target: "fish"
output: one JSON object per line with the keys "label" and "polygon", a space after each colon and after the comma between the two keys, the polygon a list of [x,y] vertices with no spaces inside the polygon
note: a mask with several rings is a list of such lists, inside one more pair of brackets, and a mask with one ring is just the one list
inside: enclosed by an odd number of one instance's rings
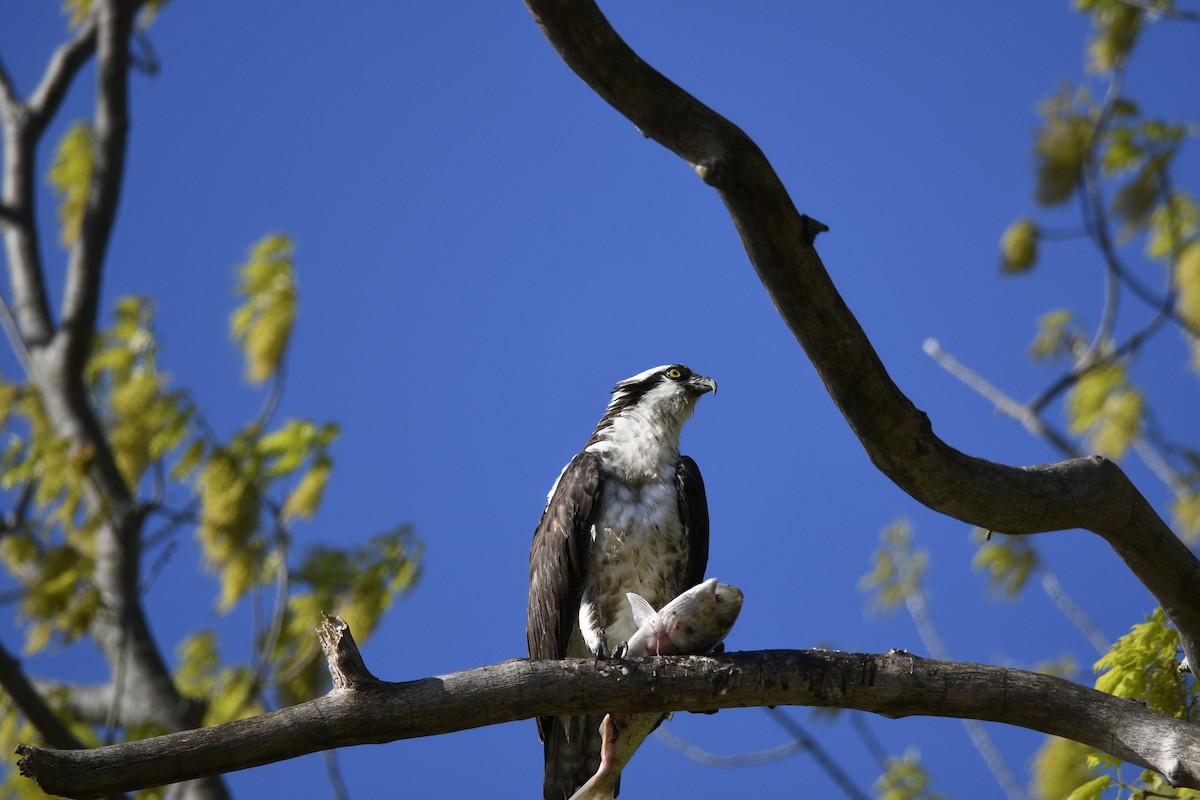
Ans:
{"label": "fish", "polygon": [[[657,612],[645,599],[634,593],[626,593],[637,628],[626,644],[624,657],[706,654],[710,652],[725,639],[740,613],[745,595],[735,586],[719,583],[716,578],[711,578],[683,592]],[[609,713],[604,716],[600,728],[602,739],[601,762],[597,773],[575,792],[570,800],[612,800],[616,793],[621,773],[643,741],[668,716],[657,712],[642,713]]]}

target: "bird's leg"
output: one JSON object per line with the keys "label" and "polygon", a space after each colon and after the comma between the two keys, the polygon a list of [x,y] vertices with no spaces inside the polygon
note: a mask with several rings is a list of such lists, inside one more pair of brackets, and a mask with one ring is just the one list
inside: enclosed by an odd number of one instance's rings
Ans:
{"label": "bird's leg", "polygon": [[597,662],[610,659],[610,655],[605,630],[600,624],[599,612],[600,604],[594,588],[590,587],[583,593],[580,602],[578,620],[580,632],[588,649],[595,657]]}

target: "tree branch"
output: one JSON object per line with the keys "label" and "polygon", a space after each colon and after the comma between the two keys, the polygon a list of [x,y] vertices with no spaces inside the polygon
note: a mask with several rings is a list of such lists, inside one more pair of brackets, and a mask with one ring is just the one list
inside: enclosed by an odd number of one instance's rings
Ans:
{"label": "tree branch", "polygon": [[869,711],[891,717],[918,715],[976,718],[1011,724],[1081,741],[1128,762],[1162,772],[1175,786],[1200,788],[1200,729],[1150,710],[1138,702],[1116,698],[1061,679],[1004,667],[928,660],[898,650],[879,655],[782,650],[605,662],[583,659],[537,662],[524,659],[403,683],[361,681],[309,702],[245,720],[133,742],[80,751],[50,750],[20,745],[20,769],[50,794],[88,798],[251,767],[331,748],[432,735],[555,714],[697,710],[768,705],[832,706]]}
{"label": "tree branch", "polygon": [[0,645],[0,687],[37,731],[44,741],[56,748],[65,749],[76,749],[84,747],[83,743],[75,736],[46,702],[43,696],[25,674],[19,661]]}
{"label": "tree branch", "polygon": [[895,484],[928,507],[980,527],[1019,535],[1075,528],[1089,529],[1106,539],[1169,615],[1191,660],[1200,657],[1200,577],[1200,564],[1116,465],[1100,456],[1029,467],[1011,467],[961,453],[934,435],[928,419],[894,384],[861,328],[835,288],[811,243],[824,226],[797,212],[787,192],[760,149],[745,133],[652,69],[625,44],[590,0],[525,0],[540,27],[567,64],[604,99],[634,123],[641,132],[681,156],[721,195],[764,287],[817,370],[829,392],[874,463]]}
{"label": "tree branch", "polygon": [[28,110],[33,122],[35,136],[39,136],[56,114],[71,84],[81,68],[96,51],[97,41],[97,21],[93,14],[82,23],[71,40],[61,45],[53,55],[41,80],[29,99]]}
{"label": "tree branch", "polygon": [[62,307],[60,335],[65,358],[63,369],[82,384],[82,368],[91,346],[99,302],[103,261],[115,218],[123,178],[128,128],[129,43],[136,4],[127,0],[107,0],[96,7],[97,91],[93,125],[95,138],[92,179],[79,234],[69,256]]}

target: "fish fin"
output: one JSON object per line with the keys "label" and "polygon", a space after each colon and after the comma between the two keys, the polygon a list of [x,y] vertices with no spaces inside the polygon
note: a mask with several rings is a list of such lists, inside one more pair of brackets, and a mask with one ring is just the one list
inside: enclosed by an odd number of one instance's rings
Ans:
{"label": "fish fin", "polygon": [[639,628],[646,622],[653,617],[656,612],[649,602],[636,593],[628,592],[627,597],[631,607],[635,625]]}

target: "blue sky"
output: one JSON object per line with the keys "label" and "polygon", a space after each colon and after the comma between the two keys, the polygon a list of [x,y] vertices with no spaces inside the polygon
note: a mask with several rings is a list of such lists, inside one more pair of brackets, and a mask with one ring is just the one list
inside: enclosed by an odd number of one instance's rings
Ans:
{"label": "blue sky", "polygon": [[[702,399],[682,443],[704,471],[713,523],[709,574],[742,587],[747,600],[729,649],[829,647],[853,651],[924,650],[907,616],[867,616],[859,588],[882,527],[904,515],[932,554],[930,607],[955,658],[1023,666],[1072,652],[1087,670],[1095,656],[1035,586],[1016,603],[987,603],[965,525],[923,509],[874,470],[762,289],[718,198],[685,164],[637,132],[565,68],[520,2],[308,4],[173,2],[150,31],[162,73],[132,78],[129,169],[105,278],[106,310],[124,293],[155,298],[163,364],[226,435],[256,412],[261,396],[241,382],[241,365],[226,334],[235,267],[255,240],[277,229],[295,236],[302,305],[280,414],[340,422],[335,474],[320,517],[297,528],[298,543],[359,541],[402,521],[413,522],[426,550],[419,587],[392,610],[364,653],[376,675],[402,681],[523,656],[528,544],[552,480],[588,437],[616,381],[659,363],[682,362],[720,382],[720,394]],[[1102,288],[1099,262],[1085,246],[1059,245],[1032,276],[1004,280],[997,270],[999,236],[1011,219],[1034,210],[1030,149],[1039,99],[1082,75],[1088,22],[1062,2],[962,4],[606,2],[609,19],[645,59],[756,138],[802,210],[831,227],[817,244],[830,273],[894,377],[949,443],[976,456],[1025,465],[1056,456],[937,367],[920,349],[929,336],[1019,399],[1034,396],[1055,374],[1024,356],[1041,312],[1069,305],[1094,326]],[[540,785],[541,750],[531,721],[339,752],[351,796],[456,797],[479,791],[534,797]],[[625,773],[624,798],[648,797],[666,782],[677,791],[839,795],[808,756],[736,771],[700,767],[650,739]],[[1092,535],[1065,531],[1036,539],[1065,586],[1114,639],[1153,608],[1151,599],[1105,544]],[[244,614],[217,615],[214,581],[198,569],[194,544],[184,540],[146,598],[166,649],[195,627],[217,626],[231,655],[248,635]],[[940,792],[959,797],[1001,796],[956,720],[865,720],[892,754],[917,744]],[[1200,119],[1200,99],[1181,76],[1196,28],[1153,24],[1136,56],[1127,91],[1150,113]],[[22,0],[0,32],[0,53],[23,91],[29,91],[66,27],[53,3]],[[758,709],[676,718],[670,729],[705,749],[730,755],[776,746],[788,737]],[[1170,332],[1134,377],[1152,390],[1165,424],[1186,425],[1197,399],[1183,344]],[[330,797],[319,755],[228,776],[239,796]],[[846,719],[830,724],[793,709],[861,788],[868,791],[879,770]],[[83,647],[29,660],[31,669],[82,679],[99,662]],[[1041,735],[995,726],[991,730],[1022,779]],[[90,109],[89,69],[46,141]],[[1134,461],[1128,471],[1160,507],[1167,493]],[[1200,185],[1195,149],[1181,160],[1178,185]],[[20,639],[7,618],[0,635],[11,649]],[[1121,331],[1145,317],[1127,303]],[[47,250],[57,282],[62,253]],[[18,371],[5,350],[4,375]]]}

